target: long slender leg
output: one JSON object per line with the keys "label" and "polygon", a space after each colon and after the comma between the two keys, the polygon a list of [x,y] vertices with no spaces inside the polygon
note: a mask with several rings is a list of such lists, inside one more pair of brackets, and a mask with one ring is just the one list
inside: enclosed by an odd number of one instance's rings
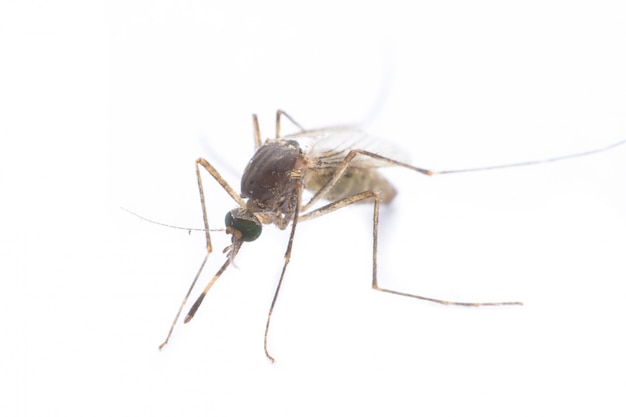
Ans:
{"label": "long slender leg", "polygon": [[598,153],[604,152],[622,145],[626,144],[626,140],[623,140],[598,148],[566,155],[542,159],[505,164],[474,168],[460,169],[436,171],[432,171],[429,175],[462,173],[510,168],[542,164],[551,163],[564,160],[577,158],[587,156]]}
{"label": "long slender leg", "polygon": [[[204,215],[206,213],[204,195],[203,187],[199,169],[200,164],[218,183],[230,196],[240,207],[245,208],[246,204],[241,198],[228,183],[219,173],[208,161],[203,158],[198,158],[196,161],[196,171],[200,193],[202,206]],[[208,230],[208,222],[205,216],[205,225]]]}
{"label": "long slender leg", "polygon": [[392,166],[396,166],[406,168],[428,176],[473,172],[501,169],[543,164],[550,163],[587,156],[607,151],[622,145],[626,144],[626,140],[622,140],[603,147],[581,152],[561,156],[529,161],[508,164],[462,169],[435,171],[414,166],[371,152],[361,149],[356,149],[349,152],[341,163],[336,168],[330,180],[320,189],[316,192],[313,196],[302,208],[304,212],[317,201],[325,196],[341,177],[353,159],[358,155],[362,155],[385,162]]}
{"label": "long slender leg", "polygon": [[418,299],[446,305],[455,305],[472,307],[489,306],[520,305],[524,304],[520,302],[460,302],[443,300],[392,290],[378,287],[377,278],[377,251],[378,237],[379,207],[380,205],[378,193],[373,191],[366,191],[334,202],[299,217],[299,221],[304,221],[313,219],[343,208],[369,198],[374,199],[373,228],[373,241],[372,256],[373,262],[372,269],[373,273],[372,282],[372,288],[379,291]]}
{"label": "long slender leg", "polygon": [[262,142],[259,125],[258,119],[256,114],[253,114],[253,128],[255,143],[255,150],[261,147],[262,146]]}
{"label": "long slender leg", "polygon": [[320,199],[324,197],[343,175],[350,164],[358,155],[363,155],[375,159],[383,161],[393,166],[397,166],[407,168],[425,175],[432,175],[436,173],[433,171],[417,167],[398,161],[361,149],[356,149],[350,151],[342,161],[335,169],[332,176],[328,182],[314,194],[312,198],[301,208],[304,212]]}
{"label": "long slender leg", "polygon": [[278,109],[280,110],[277,110],[276,119],[276,138],[280,138],[281,122],[280,118],[282,116],[286,117],[289,121],[299,128],[301,132],[307,131],[288,114],[282,110]]}
{"label": "long slender leg", "polygon": [[201,273],[205,265],[209,255],[209,253],[207,253],[190,286],[182,301],[180,306],[174,319],[171,325],[166,338],[163,343],[159,346],[159,350],[162,350],[164,346],[168,343],[171,336],[174,328],[187,301]]}
{"label": "long slender leg", "polygon": [[379,201],[378,193],[373,191],[365,191],[328,204],[315,210],[300,216],[298,220],[300,222],[314,219],[351,205],[362,201],[369,198],[373,198],[376,206],[378,199]]}
{"label": "long slender leg", "polygon": [[[184,297],[172,323],[165,340],[159,347],[160,350],[168,343],[174,328],[187,301],[205,265],[209,255],[212,251],[208,219],[206,208],[204,191],[199,166],[203,166],[220,185],[241,207],[245,207],[245,204],[242,200],[227,182],[211,164],[203,158],[196,159],[196,173],[204,221],[207,253],[193,281]],[[211,285],[231,261],[227,261],[217,276],[211,281]],[[188,315],[184,322],[189,321],[194,314]],[[194,305],[195,309],[200,305],[201,300]],[[202,298],[210,287],[209,285],[203,293]]]}
{"label": "long slender leg", "polygon": [[[282,110],[278,109],[276,115],[276,133],[275,138],[280,138],[281,124],[281,116],[284,116],[303,132],[306,130],[298,123],[288,114]],[[257,114],[253,114],[253,128],[255,140],[255,149],[258,149],[262,144],[262,142],[259,125]]]}
{"label": "long slender leg", "polygon": [[268,335],[272,313],[284,278],[287,266],[290,260],[295,232],[298,223],[300,208],[302,189],[302,185],[300,184],[297,189],[296,204],[290,235],[284,258],[285,258],[284,263],[278,284],[268,312],[264,337],[264,350],[267,357],[272,363],[275,361],[268,351],[267,344]]}

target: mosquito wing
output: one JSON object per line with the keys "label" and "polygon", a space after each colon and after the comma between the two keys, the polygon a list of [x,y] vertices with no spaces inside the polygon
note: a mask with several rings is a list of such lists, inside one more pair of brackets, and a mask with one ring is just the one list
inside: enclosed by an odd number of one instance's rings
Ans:
{"label": "mosquito wing", "polygon": [[[305,189],[317,194],[333,177],[336,168],[343,162],[350,151],[355,150],[363,150],[400,162],[408,164],[407,155],[388,143],[367,134],[357,128],[345,127],[339,127],[307,131],[280,139],[297,141],[310,163],[310,167],[305,171],[303,180]],[[390,162],[375,158],[367,155],[357,154],[346,169],[335,185],[325,191],[319,198],[330,201],[336,201],[353,196],[364,191],[374,191],[379,192],[380,202],[384,204],[391,202],[396,194],[396,190],[391,183],[378,172],[377,168],[395,165]]]}
{"label": "mosquito wing", "polygon": [[[287,140],[296,140],[309,159],[315,164],[315,168],[333,168],[340,164],[351,150],[362,149],[404,163],[409,163],[408,154],[391,144],[353,127],[336,127],[307,131],[281,138]],[[357,155],[349,165],[354,168],[368,169],[391,166],[390,163],[363,155]]]}

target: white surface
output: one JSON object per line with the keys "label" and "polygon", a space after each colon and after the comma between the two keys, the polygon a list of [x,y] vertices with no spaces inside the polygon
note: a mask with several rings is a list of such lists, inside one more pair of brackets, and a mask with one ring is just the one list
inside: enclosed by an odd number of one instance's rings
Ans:
{"label": "white surface", "polygon": [[[626,138],[626,39],[623,2],[525,2],[514,8],[494,2],[438,2],[434,5],[383,2],[371,7],[358,2],[251,2],[225,7],[202,2],[96,2],[5,2],[0,11],[2,149],[0,153],[1,220],[0,251],[0,318],[4,335],[0,344],[0,415],[118,415],[443,415],[623,415],[626,370],[623,296],[626,237],[626,147],[589,158],[539,167],[430,178],[399,170],[389,171],[400,192],[396,201],[381,214],[380,285],[425,295],[465,301],[522,300],[525,307],[472,309],[439,306],[370,291],[370,208],[359,207],[299,226],[291,262],[271,327],[270,347],[278,362],[271,366],[261,350],[265,318],[282,262],[287,234],[268,227],[258,242],[244,246],[237,263],[215,286],[192,323],[178,327],[164,352],[157,349],[202,258],[203,236],[147,224],[118,209],[122,206],[164,223],[198,227],[202,224],[193,164],[198,155],[217,163],[234,186],[253,149],[250,115],[258,112],[264,136],[272,136],[275,108],[284,108],[307,128],[369,120],[368,130],[407,150],[416,164],[428,168],[449,169],[548,157],[596,147]],[[217,228],[233,202],[211,183],[211,221]],[[221,263],[224,240],[216,237],[216,249],[201,280],[204,284]]]}

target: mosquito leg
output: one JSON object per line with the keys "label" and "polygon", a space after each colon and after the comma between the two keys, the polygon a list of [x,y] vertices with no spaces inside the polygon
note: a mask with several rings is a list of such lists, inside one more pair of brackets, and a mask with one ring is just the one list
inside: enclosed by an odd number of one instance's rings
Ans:
{"label": "mosquito leg", "polygon": [[379,212],[379,204],[378,197],[376,196],[374,205],[373,226],[373,269],[372,288],[379,291],[418,299],[446,305],[455,305],[471,307],[490,306],[519,305],[524,305],[520,302],[481,302],[477,303],[471,302],[457,302],[431,298],[413,294],[387,289],[378,287],[377,278],[377,248],[378,234]]}
{"label": "mosquito leg", "polygon": [[199,192],[201,202],[203,218],[205,228],[206,244],[207,252],[210,253],[212,252],[212,247],[209,228],[208,218],[206,210],[205,199],[201,175],[200,176],[199,164],[202,164],[201,158],[196,161],[196,173]]}
{"label": "mosquito leg", "polygon": [[287,118],[290,122],[300,129],[301,132],[307,131],[288,114],[282,110],[278,109],[280,110],[277,110],[276,119],[276,138],[280,138],[280,120],[281,116],[283,116]]}
{"label": "mosquito leg", "polygon": [[559,156],[527,161],[496,165],[462,169],[431,171],[429,175],[450,174],[503,169],[551,163],[571,159],[583,157],[607,151],[622,145],[626,145],[626,140],[622,140],[602,147],[570,154]]}
{"label": "mosquito leg", "polygon": [[[209,255],[212,251],[212,246],[210,236],[208,218],[206,209],[205,198],[201,176],[199,166],[203,166],[220,185],[241,207],[246,207],[243,201],[226,181],[218,172],[214,167],[203,158],[199,158],[196,162],[196,173],[204,221],[207,253],[191,285],[182,301],[164,342],[159,347],[160,350],[168,343],[174,328],[187,301],[189,296],[193,289],[205,265]],[[192,308],[193,312],[197,309],[202,300],[198,300]],[[188,315],[184,322],[189,321],[194,314]],[[230,261],[227,262],[217,276],[224,270]],[[210,285],[217,279],[215,276]],[[208,290],[209,286],[203,294]]]}
{"label": "mosquito leg", "polygon": [[336,168],[332,176],[328,182],[314,194],[312,198],[303,206],[302,210],[305,211],[320,199],[324,197],[343,175],[350,164],[358,155],[362,155],[385,162],[392,166],[397,166],[407,168],[425,175],[434,175],[436,172],[426,169],[417,167],[392,159],[361,149],[355,149],[350,151],[342,161]]}
{"label": "mosquito leg", "polygon": [[267,341],[271,318],[283,280],[288,264],[290,260],[295,233],[298,222],[300,209],[302,190],[302,186],[300,185],[297,190],[295,210],[289,239],[284,258],[285,258],[284,263],[278,284],[268,312],[264,337],[264,350],[267,357],[273,364],[275,360],[270,354],[267,347]]}
{"label": "mosquito leg", "polygon": [[[278,109],[276,115],[276,138],[280,138],[281,122],[281,116],[285,117],[303,132],[306,130],[298,123],[288,114],[282,110]],[[255,149],[257,149],[262,145],[262,141],[260,131],[258,119],[256,114],[253,114],[253,128],[255,140]]]}
{"label": "mosquito leg", "polygon": [[607,151],[622,145],[626,144],[626,140],[622,140],[600,148],[554,157],[514,163],[489,166],[473,168],[437,171],[433,171],[431,175],[438,174],[450,174],[492,170],[502,169],[534,165],[550,163],[564,160],[577,158],[586,156]]}
{"label": "mosquito leg", "polygon": [[208,219],[206,209],[205,198],[199,166],[203,167],[219,184],[241,207],[245,207],[245,203],[241,198],[227,182],[211,164],[203,158],[198,158],[196,161],[196,172],[200,196],[203,214],[203,218],[206,231],[207,252],[212,252],[212,248],[210,239]]}
{"label": "mosquito leg", "polygon": [[409,297],[445,305],[455,305],[469,307],[501,306],[514,305],[523,306],[523,302],[508,302],[510,301],[502,302],[462,302],[450,301],[426,297],[397,291],[378,287],[376,283],[376,277],[373,278],[372,288],[379,291],[397,295]]}
{"label": "mosquito leg", "polygon": [[209,253],[207,253],[192,282],[180,306],[169,330],[166,338],[164,342],[159,346],[159,350],[162,350],[164,346],[168,343],[171,336],[174,328],[187,301],[205,265],[209,255]]}
{"label": "mosquito leg", "polygon": [[[299,216],[298,221],[300,222],[314,219],[330,213],[353,204],[361,202],[361,201],[369,198],[373,198],[376,206],[379,199],[377,192],[371,191],[365,191],[349,197],[333,202],[306,214]],[[376,218],[377,220],[377,213]]]}
{"label": "mosquito leg", "polygon": [[255,141],[255,150],[261,147],[262,143],[258,119],[256,114],[252,114],[253,120],[253,129]]}
{"label": "mosquito leg", "polygon": [[405,168],[430,176],[445,174],[451,174],[482,171],[502,169],[550,163],[592,155],[597,153],[601,153],[626,144],[626,140],[622,140],[603,147],[566,155],[536,160],[505,164],[464,169],[446,170],[437,171],[421,168],[361,149],[357,149],[350,151],[336,169],[328,183],[326,184],[314,194],[310,201],[303,205],[302,210],[305,211],[314,203],[325,196],[341,177],[353,159],[358,155],[362,155],[388,163],[391,166],[396,166]]}
{"label": "mosquito leg", "polygon": [[379,291],[418,299],[431,302],[448,305],[456,305],[472,307],[489,306],[520,305],[524,305],[520,302],[459,302],[443,300],[392,290],[378,287],[377,278],[377,254],[378,234],[379,212],[380,201],[378,193],[371,191],[366,191],[347,198],[334,202],[299,217],[299,221],[304,221],[316,218],[369,198],[374,199],[373,228],[372,226],[373,236],[372,258],[373,260],[372,269],[373,273],[372,282],[372,288]]}

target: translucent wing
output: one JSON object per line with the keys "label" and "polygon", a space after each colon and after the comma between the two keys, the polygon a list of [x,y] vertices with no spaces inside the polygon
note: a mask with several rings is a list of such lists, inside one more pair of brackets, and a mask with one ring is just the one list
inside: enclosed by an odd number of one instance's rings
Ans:
{"label": "translucent wing", "polygon": [[[405,163],[409,163],[408,154],[393,145],[378,138],[367,134],[357,128],[351,127],[335,127],[308,131],[283,137],[286,140],[296,140],[310,159],[316,163],[316,168],[331,168],[340,164],[351,150],[358,149],[363,149],[376,154]],[[362,155],[357,155],[350,166],[361,168],[376,168],[392,165],[383,161]]]}

